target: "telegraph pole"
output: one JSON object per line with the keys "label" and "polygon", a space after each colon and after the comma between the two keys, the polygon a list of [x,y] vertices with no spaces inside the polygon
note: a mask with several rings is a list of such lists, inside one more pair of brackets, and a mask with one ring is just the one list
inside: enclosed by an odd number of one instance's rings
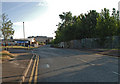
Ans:
{"label": "telegraph pole", "polygon": [[23,23],[23,30],[24,42],[24,48],[25,46],[25,32],[24,25],[24,21]]}
{"label": "telegraph pole", "polygon": [[[120,20],[120,1],[118,2],[118,13],[119,13],[119,20]],[[118,53],[119,53],[119,49],[120,49],[120,47],[118,47]],[[120,24],[119,22],[118,25]],[[119,42],[120,42],[120,39]],[[120,45],[119,45],[120,46]],[[120,54],[119,54],[120,55]]]}

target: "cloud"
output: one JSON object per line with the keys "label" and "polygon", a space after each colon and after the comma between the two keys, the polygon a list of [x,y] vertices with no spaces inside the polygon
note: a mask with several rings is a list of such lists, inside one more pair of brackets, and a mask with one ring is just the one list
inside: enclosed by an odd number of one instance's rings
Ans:
{"label": "cloud", "polygon": [[48,6],[47,2],[45,0],[41,0],[37,5],[38,6]]}
{"label": "cloud", "polygon": [[19,26],[23,25],[23,22],[16,22],[12,24],[15,26]]}

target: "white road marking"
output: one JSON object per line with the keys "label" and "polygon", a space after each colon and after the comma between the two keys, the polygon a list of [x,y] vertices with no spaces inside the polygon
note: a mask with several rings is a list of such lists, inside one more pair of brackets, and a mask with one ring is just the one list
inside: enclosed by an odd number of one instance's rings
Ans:
{"label": "white road marking", "polygon": [[50,68],[50,65],[48,64],[45,65],[47,66],[45,67]]}
{"label": "white road marking", "polygon": [[82,61],[91,65],[95,65],[95,64],[87,62],[87,61],[80,59]]}
{"label": "white road marking", "polygon": [[114,74],[120,75],[119,73],[112,71]]}
{"label": "white road marking", "polygon": [[48,64],[44,64],[40,67],[45,68],[50,68],[50,65]]}

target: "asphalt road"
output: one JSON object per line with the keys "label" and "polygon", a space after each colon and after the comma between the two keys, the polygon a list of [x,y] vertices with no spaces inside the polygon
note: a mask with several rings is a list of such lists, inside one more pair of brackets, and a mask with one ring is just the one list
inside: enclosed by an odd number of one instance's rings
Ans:
{"label": "asphalt road", "polygon": [[44,46],[34,50],[35,51],[33,52],[40,56],[39,60],[38,69],[37,78],[37,82],[118,82],[118,76],[120,75],[118,71],[118,58],[107,56],[97,54],[93,53],[84,52],[79,50],[72,49],[52,48],[48,46]]}

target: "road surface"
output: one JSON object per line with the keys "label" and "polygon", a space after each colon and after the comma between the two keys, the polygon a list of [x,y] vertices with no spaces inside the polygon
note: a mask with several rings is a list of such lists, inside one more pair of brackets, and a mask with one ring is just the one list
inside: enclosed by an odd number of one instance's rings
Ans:
{"label": "road surface", "polygon": [[[34,50],[34,54],[35,53],[39,56],[37,60],[35,61],[39,60],[38,63],[37,71],[35,73],[37,74],[36,78],[32,78],[35,79],[36,79],[37,82],[118,82],[118,76],[120,75],[118,71],[118,58],[114,57],[101,55],[93,53],[84,52],[79,50],[71,49],[56,48],[52,48],[48,46],[45,46],[38,48]],[[35,69],[34,70],[35,72]]]}

